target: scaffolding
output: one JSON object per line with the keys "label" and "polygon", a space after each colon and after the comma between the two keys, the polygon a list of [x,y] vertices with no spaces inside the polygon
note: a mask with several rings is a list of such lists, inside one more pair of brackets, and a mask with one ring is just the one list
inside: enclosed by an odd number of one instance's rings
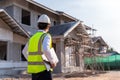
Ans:
{"label": "scaffolding", "polygon": [[[93,74],[101,72],[99,71],[104,71],[104,66],[99,60],[99,63],[97,62],[98,58],[97,54],[96,56],[97,52],[96,50],[98,49],[94,46],[94,44],[92,39],[95,35],[95,32],[96,30],[92,28],[90,28],[89,39],[88,47],[89,45],[88,50],[86,53],[85,48],[84,46],[84,54],[83,52],[84,57],[84,61],[87,61],[85,63],[84,72],[86,73],[89,68],[89,71],[93,72],[91,73]],[[84,37],[83,44],[85,44],[86,40]],[[99,57],[100,57],[100,56],[99,55]],[[87,58],[88,58],[88,59],[87,60]]]}
{"label": "scaffolding", "polygon": [[[97,54],[97,50],[96,52],[97,49],[94,45],[93,40],[92,42],[92,37],[94,37],[95,29],[90,29],[91,31],[89,32],[91,32],[89,36],[88,33],[84,32],[86,31],[85,26],[81,25],[79,25],[75,30],[74,32],[75,36],[71,35],[68,36],[65,40],[65,46],[71,47],[72,48],[71,55],[69,55],[69,58],[71,59],[70,61],[72,61],[68,63],[72,64],[70,66],[80,67],[79,68],[80,72],[86,73],[88,71],[92,71],[90,72],[95,73],[100,71],[104,71],[104,65],[100,62],[101,61],[97,62],[99,56],[95,55]],[[87,64],[85,61],[86,60],[88,60],[87,58],[89,58],[89,59],[92,63],[89,63],[89,60],[88,62]],[[75,63],[75,59],[77,59],[76,61]],[[66,61],[65,64],[67,63]],[[66,60],[68,61],[70,60],[68,60]]]}

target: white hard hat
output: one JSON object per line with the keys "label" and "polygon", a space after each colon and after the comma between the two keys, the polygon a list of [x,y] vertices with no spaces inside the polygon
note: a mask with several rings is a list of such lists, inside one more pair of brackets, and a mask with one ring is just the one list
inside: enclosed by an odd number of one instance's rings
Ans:
{"label": "white hard hat", "polygon": [[37,22],[39,23],[40,22],[45,23],[49,23],[50,25],[51,21],[50,23],[50,19],[46,14],[42,14],[39,18]]}

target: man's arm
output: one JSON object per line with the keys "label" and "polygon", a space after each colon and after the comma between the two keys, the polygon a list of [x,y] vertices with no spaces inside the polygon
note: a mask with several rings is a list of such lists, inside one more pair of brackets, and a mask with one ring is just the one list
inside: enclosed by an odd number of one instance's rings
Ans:
{"label": "man's arm", "polygon": [[28,55],[28,44],[27,42],[23,50],[22,51],[23,54],[27,61]]}
{"label": "man's arm", "polygon": [[43,52],[47,58],[50,63],[51,63],[52,68],[53,68],[57,65],[56,64],[54,60],[52,55],[50,54],[52,54],[50,49],[51,37],[49,34],[47,34],[44,39],[43,42]]}

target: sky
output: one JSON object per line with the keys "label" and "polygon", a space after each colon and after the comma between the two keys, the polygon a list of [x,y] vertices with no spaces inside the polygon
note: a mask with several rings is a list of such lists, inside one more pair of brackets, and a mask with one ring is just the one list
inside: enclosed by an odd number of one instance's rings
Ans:
{"label": "sky", "polygon": [[43,5],[48,7],[56,11],[56,10],[58,11],[62,11],[80,20],[84,22],[84,24],[85,24],[92,27],[93,28],[97,29],[96,34],[94,35],[98,36],[102,36],[102,37],[108,45],[114,49],[115,50],[119,52],[120,52],[120,0],[34,0],[36,1]]}

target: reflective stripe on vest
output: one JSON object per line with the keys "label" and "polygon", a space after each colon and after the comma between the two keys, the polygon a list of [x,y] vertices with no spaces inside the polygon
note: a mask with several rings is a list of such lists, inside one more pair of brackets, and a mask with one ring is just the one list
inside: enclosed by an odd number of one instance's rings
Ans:
{"label": "reflective stripe on vest", "polygon": [[28,62],[29,65],[44,65],[44,62]]}
{"label": "reflective stripe on vest", "polygon": [[43,60],[41,55],[43,54],[42,51],[42,43],[44,39],[44,38],[47,34],[48,33],[38,32],[36,34],[31,37],[29,41],[28,52],[29,52],[28,59],[28,68],[27,69],[28,73],[36,73],[41,72],[47,69],[46,68],[46,67]]}

